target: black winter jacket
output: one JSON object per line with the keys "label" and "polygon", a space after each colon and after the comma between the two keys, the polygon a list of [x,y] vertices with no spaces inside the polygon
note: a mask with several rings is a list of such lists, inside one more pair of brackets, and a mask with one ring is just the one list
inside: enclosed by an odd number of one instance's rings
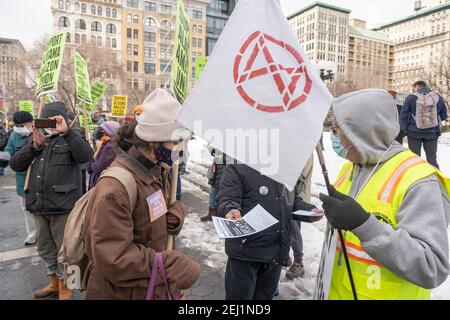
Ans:
{"label": "black winter jacket", "polygon": [[259,204],[280,222],[257,234],[248,237],[235,239],[226,239],[225,247],[227,255],[234,259],[251,262],[272,263],[276,265],[288,266],[291,237],[292,212],[300,210],[309,211],[316,207],[302,201],[295,191],[289,192],[284,186],[243,164],[228,165],[225,169],[217,199],[217,207],[216,216],[224,218],[229,211],[236,209],[240,211],[242,217]]}
{"label": "black winter jacket", "polygon": [[32,145],[32,139],[17,152],[13,156],[10,163],[11,168],[15,171],[26,171],[29,166],[32,166],[28,193],[26,191],[26,209],[36,215],[48,215],[67,214],[72,210],[76,202],[82,196],[81,171],[80,165],[89,161],[92,157],[92,150],[88,142],[82,139],[78,133],[70,128],[66,135],[59,135],[52,137],[37,151]]}

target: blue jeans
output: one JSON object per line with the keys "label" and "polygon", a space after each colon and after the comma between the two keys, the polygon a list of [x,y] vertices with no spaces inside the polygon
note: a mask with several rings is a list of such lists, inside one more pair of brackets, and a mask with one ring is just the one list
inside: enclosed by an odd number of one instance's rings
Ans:
{"label": "blue jeans", "polygon": [[293,250],[294,256],[294,262],[297,263],[302,263],[303,259],[303,244],[301,232],[301,222],[292,220],[291,246]]}
{"label": "blue jeans", "polygon": [[209,208],[214,209],[216,208],[216,199],[218,191],[219,190],[214,187],[211,187],[211,190],[209,194]]}

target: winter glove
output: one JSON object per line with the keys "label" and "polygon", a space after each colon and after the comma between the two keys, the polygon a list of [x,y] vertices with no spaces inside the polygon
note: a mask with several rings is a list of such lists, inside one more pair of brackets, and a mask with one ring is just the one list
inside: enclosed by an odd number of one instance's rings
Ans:
{"label": "winter glove", "polygon": [[184,221],[185,215],[186,217],[187,208],[184,204],[179,201],[177,201],[171,205],[168,210],[167,217],[167,226],[169,234],[172,235],[177,236],[180,232],[182,228]]}
{"label": "winter glove", "polygon": [[326,216],[330,224],[335,228],[339,230],[351,231],[359,227],[369,219],[370,215],[352,198],[339,192],[333,187],[331,196],[320,194],[319,198],[323,203],[323,207]]}

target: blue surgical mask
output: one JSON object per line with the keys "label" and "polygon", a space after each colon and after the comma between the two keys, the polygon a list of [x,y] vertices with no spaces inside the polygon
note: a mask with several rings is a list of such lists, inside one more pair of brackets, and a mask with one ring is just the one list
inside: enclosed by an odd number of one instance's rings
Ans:
{"label": "blue surgical mask", "polygon": [[344,148],[340,137],[334,134],[331,134],[331,138],[332,144],[333,149],[338,156],[344,159],[347,159],[348,155],[348,150]]}

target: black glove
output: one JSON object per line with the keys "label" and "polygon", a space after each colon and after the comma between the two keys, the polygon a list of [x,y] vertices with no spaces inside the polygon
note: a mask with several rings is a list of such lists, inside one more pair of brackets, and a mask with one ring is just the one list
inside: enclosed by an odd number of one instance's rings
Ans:
{"label": "black glove", "polygon": [[339,192],[333,187],[331,196],[320,194],[319,198],[323,203],[323,208],[330,225],[339,230],[351,231],[359,227],[369,219],[370,215],[352,198]]}

